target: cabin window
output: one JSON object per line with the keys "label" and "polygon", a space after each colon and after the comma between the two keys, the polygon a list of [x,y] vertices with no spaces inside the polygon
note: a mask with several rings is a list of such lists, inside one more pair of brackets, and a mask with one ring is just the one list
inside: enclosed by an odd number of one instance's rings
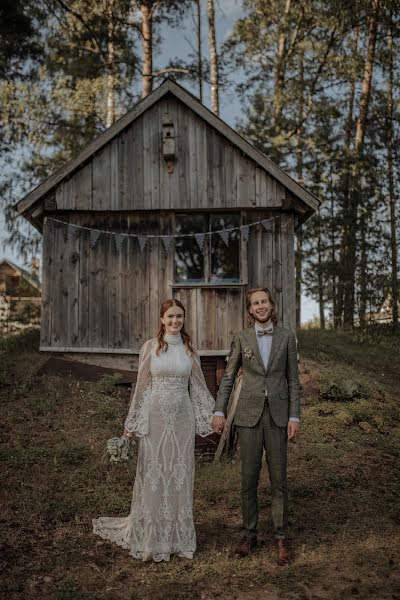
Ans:
{"label": "cabin window", "polygon": [[[196,283],[200,283],[205,281],[205,267],[204,269],[205,258],[193,236],[175,238],[175,281],[179,282]],[[199,232],[206,232],[207,220],[205,215],[197,214],[181,214],[176,216],[176,234],[193,234]]]}
{"label": "cabin window", "polygon": [[[240,237],[239,230],[230,232],[229,237],[229,245],[228,247],[218,234],[212,235],[206,235],[203,254],[193,236],[175,238],[175,282],[180,283],[235,283],[240,282]],[[176,235],[215,232],[223,229],[240,228],[240,213],[216,213],[212,214],[186,213],[176,214]]]}

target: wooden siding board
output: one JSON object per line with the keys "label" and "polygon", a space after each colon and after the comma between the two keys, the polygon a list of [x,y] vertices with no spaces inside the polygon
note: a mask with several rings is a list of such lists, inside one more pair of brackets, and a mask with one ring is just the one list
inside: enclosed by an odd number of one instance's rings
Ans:
{"label": "wooden siding board", "polygon": [[182,167],[182,160],[184,163],[184,157],[179,149],[182,147],[182,138],[187,134],[179,128],[178,107],[179,103],[177,99],[173,97],[168,97],[168,118],[173,124],[175,137],[176,159],[175,157],[173,172],[168,174],[168,188],[169,194],[165,198],[165,208],[171,208],[175,207],[177,209],[184,207],[183,199],[180,195],[180,178],[179,174]]}
{"label": "wooden siding board", "polygon": [[294,251],[294,223],[292,215],[284,215],[283,220],[281,239],[282,249],[282,284],[284,292],[283,297],[283,309],[284,325],[296,332],[295,311],[295,274]]}
{"label": "wooden siding board", "polygon": [[187,172],[188,184],[188,202],[190,207],[198,207],[199,203],[198,194],[198,170],[196,150],[196,117],[190,112],[187,113],[188,122],[187,126],[188,152],[188,168]]}
{"label": "wooden siding board", "polygon": [[161,141],[161,132],[159,128],[158,110],[157,107],[153,107],[149,112],[150,118],[150,130],[151,134],[150,143],[150,151],[151,177],[152,181],[151,186],[152,208],[160,208],[162,204],[160,200],[160,171],[161,153],[160,149]]}
{"label": "wooden siding board", "polygon": [[77,210],[90,210],[92,207],[92,162],[83,166],[77,173],[72,176],[71,181],[72,187],[71,208]]}
{"label": "wooden siding board", "polygon": [[66,332],[68,308],[68,283],[65,260],[66,246],[65,239],[66,230],[61,227],[55,227],[54,232],[55,244],[54,242],[53,289],[53,295],[52,300],[53,304],[53,308],[57,307],[57,310],[52,310],[52,346],[67,346],[66,339],[67,332]]}
{"label": "wooden siding board", "polygon": [[177,163],[179,182],[179,196],[180,200],[179,204],[189,209],[196,206],[192,204],[192,201],[190,193],[190,183],[189,179],[190,167],[190,150],[188,136],[188,128],[189,122],[187,109],[180,103],[177,108],[178,128],[179,133],[178,137],[177,150],[178,161]]}
{"label": "wooden siding board", "polygon": [[152,180],[151,157],[151,119],[149,113],[145,113],[143,116],[143,149],[144,171],[144,186],[143,190],[144,200],[144,205],[146,209],[157,208],[152,205]]}
{"label": "wooden siding board", "polygon": [[108,256],[107,282],[108,313],[108,344],[110,348],[118,348],[118,338],[119,328],[118,317],[119,295],[119,282],[120,262],[121,252],[116,250],[115,244],[113,236],[111,236],[110,245],[110,252]]}
{"label": "wooden siding board", "polygon": [[93,160],[93,210],[110,210],[110,195],[111,189],[110,166],[110,146],[106,146]]}
{"label": "wooden siding board", "polygon": [[132,149],[128,154],[128,161],[132,159],[132,163],[129,167],[132,173],[132,190],[129,196],[130,199],[126,205],[126,209],[141,209],[145,208],[144,189],[144,167],[143,144],[143,120],[141,116],[140,118],[131,128],[129,134],[129,143]]}
{"label": "wooden siding board", "polygon": [[41,303],[41,318],[40,341],[40,346],[51,346],[51,325],[53,301],[52,299],[54,291],[53,286],[53,264],[54,242],[54,235],[53,228],[49,226],[49,222],[45,222],[43,232],[42,259],[42,280]]}
{"label": "wooden siding board", "polygon": [[274,284],[274,288],[273,293],[275,301],[277,305],[278,313],[278,320],[282,325],[282,266],[281,243],[281,219],[276,219],[274,222],[273,251],[273,262]]}
{"label": "wooden siding board", "polygon": [[110,145],[110,210],[118,210],[120,204],[120,200],[119,196],[120,192],[119,185],[119,147],[118,140],[113,140]]}
{"label": "wooden siding board", "polygon": [[207,185],[207,205],[209,208],[218,207],[218,200],[215,195],[214,169],[215,153],[216,150],[214,144],[214,134],[213,130],[209,126],[206,129],[206,171],[205,173]]}
{"label": "wooden siding board", "polygon": [[89,310],[90,300],[89,293],[90,265],[89,261],[90,259],[89,232],[81,232],[80,237],[80,267],[79,290],[79,298],[78,302],[79,308],[79,338],[78,343],[80,347],[89,347]]}
{"label": "wooden siding board", "polygon": [[208,208],[208,194],[207,167],[207,153],[206,124],[198,118],[196,124],[196,150],[197,172],[197,204],[198,208]]}
{"label": "wooden siding board", "polygon": [[80,246],[79,241],[80,233],[75,232],[67,242],[67,274],[68,296],[68,311],[67,320],[68,324],[67,331],[67,345],[71,347],[76,347],[79,343],[79,283],[80,261]]}
{"label": "wooden siding board", "polygon": [[232,145],[228,143],[226,143],[224,151],[224,159],[225,181],[225,198],[226,206],[234,208],[238,207],[237,188],[237,177],[236,172],[235,151]]}

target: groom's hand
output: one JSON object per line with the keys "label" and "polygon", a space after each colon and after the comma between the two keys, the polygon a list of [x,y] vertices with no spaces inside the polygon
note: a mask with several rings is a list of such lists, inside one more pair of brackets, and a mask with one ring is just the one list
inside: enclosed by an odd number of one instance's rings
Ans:
{"label": "groom's hand", "polygon": [[289,419],[287,428],[288,438],[289,441],[293,440],[297,435],[299,431],[299,422],[290,420]]}
{"label": "groom's hand", "polygon": [[225,427],[226,421],[225,417],[221,416],[214,416],[211,423],[214,433],[221,433]]}

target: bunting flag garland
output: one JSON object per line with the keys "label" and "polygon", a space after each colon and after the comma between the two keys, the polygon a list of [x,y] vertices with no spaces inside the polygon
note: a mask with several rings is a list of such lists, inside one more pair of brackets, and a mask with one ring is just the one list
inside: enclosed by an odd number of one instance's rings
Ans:
{"label": "bunting flag garland", "polygon": [[246,241],[244,242],[248,242],[249,239],[250,229],[249,225],[244,225],[240,227],[242,238]]}
{"label": "bunting flag garland", "polygon": [[229,247],[229,230],[220,230],[218,232],[222,240],[223,240],[227,247]]}
{"label": "bunting flag garland", "polygon": [[274,233],[274,222],[279,219],[280,227],[283,231],[290,224],[291,228],[293,224],[293,219],[290,215],[286,220],[280,215],[278,216],[235,227],[228,227],[224,229],[213,231],[183,234],[154,235],[140,234],[133,234],[117,232],[104,231],[83,226],[72,223],[68,223],[47,216],[45,222],[51,232],[62,228],[67,240],[70,242],[83,231],[89,232],[89,242],[91,250],[96,248],[99,238],[105,236],[112,236],[114,248],[118,254],[121,250],[123,245],[128,238],[136,238],[142,255],[147,245],[152,238],[161,239],[166,256],[169,254],[173,242],[175,238],[194,238],[201,252],[204,254],[207,248],[206,241],[206,235],[210,238],[216,236],[223,241],[226,246],[229,247],[230,241],[230,233],[239,232],[242,239],[247,243],[249,240],[252,227],[262,225],[264,231],[268,233]]}
{"label": "bunting flag garland", "polygon": [[162,235],[161,237],[164,247],[166,255],[168,255],[172,242],[172,236],[168,235]]}
{"label": "bunting flag garland", "polygon": [[261,222],[264,228],[267,233],[271,233],[273,229],[273,228],[271,220],[262,220]]}
{"label": "bunting flag garland", "polygon": [[204,254],[205,234],[203,233],[195,233],[194,236],[201,252]]}
{"label": "bunting flag garland", "polygon": [[143,253],[144,250],[147,242],[147,237],[143,235],[138,235],[137,237],[141,253]]}
{"label": "bunting flag garland", "polygon": [[100,237],[101,233],[99,230],[90,230],[90,239],[89,244],[90,242],[90,246],[93,250],[96,246],[97,242]]}
{"label": "bunting flag garland", "polygon": [[71,242],[73,240],[76,228],[74,224],[69,223],[67,227],[67,236],[68,242]]}
{"label": "bunting flag garland", "polygon": [[124,242],[126,237],[124,234],[116,233],[114,235],[115,250],[116,248],[117,253],[119,253]]}

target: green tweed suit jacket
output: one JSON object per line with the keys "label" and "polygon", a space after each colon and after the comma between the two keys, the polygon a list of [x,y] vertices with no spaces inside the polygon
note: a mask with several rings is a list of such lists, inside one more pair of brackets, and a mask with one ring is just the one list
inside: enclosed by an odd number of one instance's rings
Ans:
{"label": "green tweed suit jacket", "polygon": [[280,427],[286,427],[290,417],[300,417],[300,389],[298,372],[296,340],[294,333],[290,330],[274,325],[271,350],[267,366],[265,369],[260,353],[256,337],[255,327],[250,327],[237,334],[233,340],[225,372],[220,384],[217,396],[215,410],[226,413],[229,399],[237,372],[242,366],[242,385],[234,420],[235,425],[250,427],[255,426],[262,414],[265,402],[265,393],[267,389],[268,401],[271,415],[276,425]]}

